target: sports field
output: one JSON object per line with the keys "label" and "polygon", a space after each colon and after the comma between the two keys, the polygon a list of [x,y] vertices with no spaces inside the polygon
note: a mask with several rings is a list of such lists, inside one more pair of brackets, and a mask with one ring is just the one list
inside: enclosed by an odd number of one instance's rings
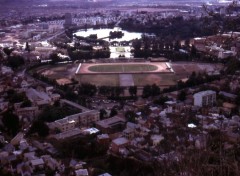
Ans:
{"label": "sports field", "polygon": [[168,64],[164,62],[154,63],[146,63],[142,62],[144,63],[111,63],[91,64],[88,63],[80,64],[76,72],[76,74],[89,74],[110,73],[114,74],[119,73],[148,73],[152,72],[159,73],[171,73],[172,71]]}
{"label": "sports field", "polygon": [[175,78],[174,73],[169,64],[164,62],[148,63],[150,62],[142,62],[136,63],[103,63],[93,64],[89,63],[79,64],[78,68],[76,71],[76,75],[75,79],[76,79],[80,82],[88,82],[94,84],[98,86],[102,85],[117,86],[131,86],[135,85],[139,86],[143,86],[147,84],[154,84],[165,86],[174,85],[176,82]]}

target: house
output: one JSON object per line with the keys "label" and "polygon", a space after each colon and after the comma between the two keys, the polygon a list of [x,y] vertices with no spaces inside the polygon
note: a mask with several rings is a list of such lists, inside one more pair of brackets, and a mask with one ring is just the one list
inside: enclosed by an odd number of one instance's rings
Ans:
{"label": "house", "polygon": [[208,91],[197,92],[199,93],[194,94],[194,106],[198,106],[202,107],[209,106],[213,106],[216,102],[216,92],[211,90],[206,90]]}
{"label": "house", "polygon": [[198,149],[205,149],[207,145],[207,139],[206,135],[198,135],[196,138],[195,143],[195,147]]}
{"label": "house", "polygon": [[0,151],[0,160],[2,164],[4,164],[8,162],[7,157],[8,159],[9,154],[10,153],[6,151],[2,151],[1,153]]}
{"label": "house", "polygon": [[[3,110],[8,108],[9,102],[5,101],[1,101],[0,99],[0,110]],[[1,91],[0,90],[0,92],[1,92]]]}
{"label": "house", "polygon": [[23,80],[21,83],[21,88],[27,88],[31,85],[25,80]]}
{"label": "house", "polygon": [[89,174],[88,175],[88,170],[86,169],[79,169],[75,171],[75,175],[78,176],[88,176]]}
{"label": "house", "polygon": [[122,132],[124,137],[128,139],[132,139],[134,136],[134,134],[135,130],[130,128],[125,129],[123,132]]}
{"label": "house", "polygon": [[16,169],[17,173],[17,174],[25,176],[31,176],[33,172],[32,168],[27,164],[22,162],[23,163],[20,163],[18,164]]}
{"label": "house", "polygon": [[74,129],[62,132],[54,135],[53,137],[58,140],[64,140],[68,138],[74,138],[82,135],[82,130],[81,130],[78,128],[74,128]]}
{"label": "house", "polygon": [[100,134],[102,135],[97,135],[97,142],[102,145],[108,145],[110,143],[110,139],[108,134]]}
{"label": "house", "polygon": [[53,158],[49,155],[44,155],[40,157],[44,160],[44,161],[47,167],[48,166],[50,169],[55,170],[60,168],[60,164]]}
{"label": "house", "polygon": [[113,176],[108,173],[104,173],[100,175],[97,176]]}
{"label": "house", "polygon": [[221,109],[223,111],[227,114],[231,114],[231,112],[238,106],[236,104],[228,103],[229,102],[224,102]]}
{"label": "house", "polygon": [[28,117],[32,118],[36,117],[36,116],[38,112],[38,107],[25,107],[23,108],[19,108],[16,110],[16,114],[20,117]]}
{"label": "house", "polygon": [[129,144],[129,140],[123,137],[119,137],[121,138],[118,138],[112,141],[111,146],[111,150],[116,153],[119,153],[120,149],[121,148],[122,148],[128,145]]}
{"label": "house", "polygon": [[37,104],[35,105],[39,105],[50,104],[51,103],[51,99],[48,94],[42,91],[36,90],[38,89],[28,88],[30,89],[26,89],[26,92],[25,90],[27,98],[33,103]]}
{"label": "house", "polygon": [[152,135],[151,138],[153,145],[154,146],[156,146],[160,144],[160,142],[165,138],[161,135]]}
{"label": "house", "polygon": [[220,91],[219,94],[220,95],[221,95],[230,100],[234,101],[237,97],[237,95],[229,93],[224,91]]}
{"label": "house", "polygon": [[39,159],[35,159],[30,161],[30,165],[31,165],[33,169],[43,169],[44,167],[44,163],[43,159],[39,158],[41,159],[37,158]]}
{"label": "house", "polygon": [[11,153],[15,151],[15,147],[10,143],[9,143],[5,145],[3,149],[8,152]]}
{"label": "house", "polygon": [[60,94],[50,94],[50,97],[53,102],[60,100],[61,97]]}
{"label": "house", "polygon": [[29,145],[25,139],[21,139],[23,140],[20,140],[19,144],[19,148],[20,150],[24,150],[28,148],[29,146]]}
{"label": "house", "polygon": [[96,127],[101,131],[104,133],[114,133],[118,131],[120,131],[124,128],[126,120],[118,116],[114,116],[114,117],[106,119],[96,122]]}
{"label": "house", "polygon": [[23,138],[24,136],[25,135],[21,132],[20,132],[11,140],[11,144],[14,145],[18,145]]}
{"label": "house", "polygon": [[0,143],[3,143],[1,144],[5,143],[5,139],[3,135],[0,135]]}
{"label": "house", "polygon": [[27,152],[29,153],[24,153],[24,155],[23,156],[25,161],[29,161],[33,160],[37,158],[35,155],[35,152]]}

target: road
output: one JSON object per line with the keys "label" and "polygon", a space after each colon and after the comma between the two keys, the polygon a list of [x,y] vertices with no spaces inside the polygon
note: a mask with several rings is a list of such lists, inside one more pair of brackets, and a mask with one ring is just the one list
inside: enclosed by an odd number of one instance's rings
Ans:
{"label": "road", "polygon": [[52,36],[45,39],[42,41],[47,41],[48,42],[53,39],[59,36],[60,35],[64,34],[65,32],[65,30],[61,31],[63,30],[60,31]]}

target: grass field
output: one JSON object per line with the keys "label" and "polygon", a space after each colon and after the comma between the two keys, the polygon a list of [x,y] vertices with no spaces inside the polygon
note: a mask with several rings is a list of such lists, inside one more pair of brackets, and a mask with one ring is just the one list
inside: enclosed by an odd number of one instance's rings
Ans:
{"label": "grass field", "polygon": [[146,64],[133,64],[129,65],[123,64],[120,64],[116,65],[99,65],[91,66],[87,69],[90,71],[95,72],[103,72],[107,73],[114,72],[122,73],[131,72],[145,72],[154,71],[158,69],[158,67],[154,65]]}

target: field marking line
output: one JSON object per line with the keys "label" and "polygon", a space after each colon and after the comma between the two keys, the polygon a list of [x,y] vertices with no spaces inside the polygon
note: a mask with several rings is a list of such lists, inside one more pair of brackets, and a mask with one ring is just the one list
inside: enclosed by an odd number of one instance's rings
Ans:
{"label": "field marking line", "polygon": [[76,75],[79,71],[81,66],[81,63],[80,63],[75,73]]}

